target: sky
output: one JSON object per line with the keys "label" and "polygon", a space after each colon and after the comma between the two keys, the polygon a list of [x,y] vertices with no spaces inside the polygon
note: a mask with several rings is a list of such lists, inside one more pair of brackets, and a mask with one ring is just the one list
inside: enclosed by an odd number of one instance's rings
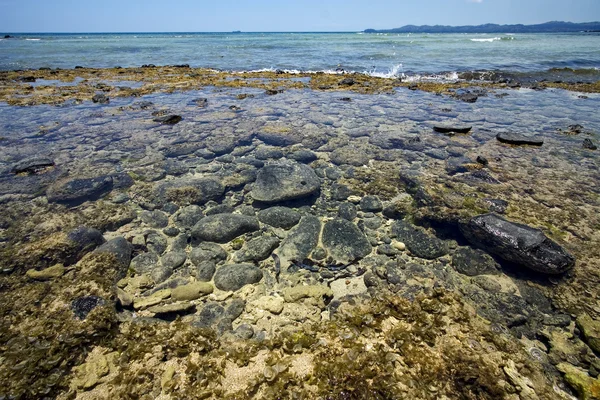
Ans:
{"label": "sky", "polygon": [[533,24],[556,20],[576,22],[600,21],[600,0],[252,0],[102,0],[98,1],[82,0],[0,0],[0,32],[10,33],[27,32],[227,32],[237,30],[249,32],[256,31],[360,31],[368,28],[387,29],[410,24],[417,25],[475,25],[487,23],[510,24],[516,23]]}

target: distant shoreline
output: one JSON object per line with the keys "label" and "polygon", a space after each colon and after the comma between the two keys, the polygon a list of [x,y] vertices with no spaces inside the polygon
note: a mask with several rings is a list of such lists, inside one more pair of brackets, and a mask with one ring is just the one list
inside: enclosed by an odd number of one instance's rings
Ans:
{"label": "distant shoreline", "polygon": [[582,32],[593,33],[600,32],[600,22],[595,22],[577,23],[558,21],[552,21],[541,24],[529,25],[516,24],[506,25],[491,24],[459,26],[435,25],[436,26],[426,25],[417,26],[415,25],[406,25],[400,28],[384,29],[367,29],[362,32],[367,33],[503,33],[507,32],[514,33],[578,33]]}

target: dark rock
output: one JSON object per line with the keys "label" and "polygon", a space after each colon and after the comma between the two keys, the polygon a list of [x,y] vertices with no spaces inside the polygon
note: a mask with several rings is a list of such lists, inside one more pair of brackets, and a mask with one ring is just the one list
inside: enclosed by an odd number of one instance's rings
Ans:
{"label": "dark rock", "polygon": [[200,220],[192,229],[192,236],[198,239],[205,241],[221,243],[225,243],[245,233],[255,231],[259,229],[259,223],[257,218],[243,215],[233,214],[218,214],[206,217]]}
{"label": "dark rock", "polygon": [[302,139],[298,134],[287,132],[260,132],[256,134],[256,137],[264,143],[275,146],[285,147],[300,143]]}
{"label": "dark rock", "polygon": [[231,264],[220,267],[216,272],[214,276],[214,282],[216,287],[221,290],[228,291],[234,291],[239,289],[248,284],[253,284],[258,282],[262,279],[263,275],[262,271],[257,267],[251,264]]}
{"label": "dark rock", "polygon": [[290,260],[302,261],[310,254],[317,245],[321,228],[321,223],[318,218],[310,215],[302,217],[299,223],[288,235],[283,241],[279,249],[279,255],[285,257]]}
{"label": "dark rock", "polygon": [[174,125],[178,123],[182,120],[182,117],[178,115],[166,115],[164,116],[158,117],[153,119],[153,121],[162,124],[170,125]]}
{"label": "dark rock", "polygon": [[355,205],[351,203],[346,202],[339,205],[338,210],[338,215],[339,217],[349,221],[353,221],[357,216],[357,210]]}
{"label": "dark rock", "polygon": [[403,219],[407,215],[411,214],[414,209],[413,202],[413,198],[407,195],[405,197],[391,201],[390,203],[385,206],[382,212],[385,217],[392,219]]}
{"label": "dark rock", "polygon": [[251,196],[254,200],[267,203],[272,203],[303,198],[311,195],[317,192],[320,188],[320,181],[312,169],[304,164],[294,163],[279,163],[267,165],[259,170],[256,181],[250,193]]}
{"label": "dark rock", "polygon": [[203,146],[202,144],[195,142],[187,142],[183,143],[172,144],[162,150],[163,154],[167,157],[174,158],[178,157],[192,154],[200,150]]}
{"label": "dark rock", "polygon": [[375,230],[381,227],[382,223],[382,219],[378,216],[372,216],[374,217],[365,218],[363,219],[364,227],[373,230]]}
{"label": "dark rock", "polygon": [[95,229],[81,226],[68,233],[67,238],[71,246],[72,246],[69,252],[71,256],[64,260],[68,263],[74,263],[85,255],[104,243],[105,240],[101,232]]}
{"label": "dark rock", "polygon": [[98,296],[90,295],[92,296],[85,296],[77,298],[71,302],[71,309],[77,318],[83,321],[91,311],[97,307],[102,306],[106,304],[106,300]]}
{"label": "dark rock", "polygon": [[241,324],[234,330],[234,334],[241,339],[246,340],[247,340],[251,339],[254,335],[254,330],[252,326],[248,324]]}
{"label": "dark rock", "polygon": [[212,327],[218,323],[222,318],[225,310],[223,306],[216,302],[212,302],[206,304],[198,315],[196,319],[192,324],[194,327],[203,328],[208,328]]}
{"label": "dark rock", "polygon": [[169,221],[167,216],[164,212],[157,210],[153,211],[144,211],[140,214],[140,218],[143,222],[151,227],[156,228],[163,228],[167,226]]}
{"label": "dark rock", "polygon": [[476,159],[476,162],[485,166],[486,166],[490,163],[489,162],[485,157],[479,155]]}
{"label": "dark rock", "polygon": [[344,263],[350,262],[364,257],[370,253],[372,249],[368,240],[355,224],[344,219],[337,218],[326,223],[323,229],[322,238],[323,246],[336,261]]}
{"label": "dark rock", "polygon": [[163,202],[171,201],[177,204],[196,204],[201,205],[211,200],[218,200],[223,194],[225,190],[224,186],[217,180],[209,178],[178,178],[170,181],[158,184],[155,190],[156,200]]}
{"label": "dark rock", "polygon": [[218,156],[231,153],[235,149],[240,146],[246,145],[251,143],[250,136],[222,136],[212,136],[206,139],[205,143],[207,149],[213,153]]}
{"label": "dark rock", "polygon": [[418,257],[428,259],[434,259],[442,256],[448,253],[447,245],[441,240],[402,220],[395,222],[392,226],[392,231],[396,236],[398,240],[404,243],[411,253]]}
{"label": "dark rock", "polygon": [[134,185],[136,183],[135,182],[132,177],[128,174],[123,172],[124,173],[120,173],[112,174],[111,176],[113,180],[113,189],[123,189],[128,188]]}
{"label": "dark rock", "polygon": [[71,207],[79,205],[86,201],[93,201],[98,199],[109,193],[113,188],[113,178],[110,176],[100,176],[100,177],[85,179],[75,179],[71,180],[51,186],[47,192],[48,201],[56,203],[64,204]]}
{"label": "dark rock", "polygon": [[167,253],[160,258],[161,265],[172,270],[176,269],[184,264],[187,258],[187,254],[183,251],[172,251]]}
{"label": "dark rock", "polygon": [[497,134],[496,138],[499,142],[515,145],[523,145],[542,146],[544,142],[543,139],[528,136],[516,133],[508,132],[502,132]]}
{"label": "dark rock", "polygon": [[507,201],[501,199],[485,198],[484,197],[483,201],[488,207],[488,211],[501,214],[505,213],[508,206],[509,205]]}
{"label": "dark rock", "polygon": [[585,138],[583,142],[582,147],[585,149],[593,150],[597,150],[597,146],[593,144],[593,143],[589,138]]}
{"label": "dark rock", "polygon": [[221,204],[210,208],[205,211],[205,215],[207,216],[226,213],[232,213],[234,210],[234,208],[225,204]]}
{"label": "dark rock", "polygon": [[206,98],[197,98],[199,99],[194,99],[192,102],[196,105],[201,108],[205,108],[208,104],[208,99]]}
{"label": "dark rock", "polygon": [[200,243],[198,247],[193,249],[190,254],[190,259],[194,265],[198,265],[205,261],[210,261],[216,263],[220,261],[226,260],[228,255],[226,251],[219,245],[215,243],[203,242],[205,243]]}
{"label": "dark rock", "polygon": [[488,274],[499,274],[499,266],[491,256],[480,250],[467,247],[461,247],[452,255],[452,264],[457,271],[468,276],[474,276]]}
{"label": "dark rock", "polygon": [[172,237],[176,237],[180,232],[180,231],[178,228],[174,227],[168,227],[164,229],[163,228],[163,233],[168,236]]}
{"label": "dark rock", "polygon": [[370,157],[366,152],[359,149],[355,146],[346,146],[335,149],[330,155],[331,162],[337,165],[343,165],[362,166],[368,164]]}
{"label": "dark rock", "polygon": [[545,236],[543,232],[525,225],[508,221],[496,214],[492,213],[474,217],[467,223],[461,225],[461,230],[469,242],[505,260],[535,271],[546,274],[561,274],[572,268],[575,263],[574,257],[558,244]]}
{"label": "dark rock", "polygon": [[202,210],[199,206],[195,205],[191,205],[186,207],[181,208],[178,213],[174,216],[174,220],[175,224],[183,228],[190,228],[194,226],[198,221],[204,217]]}
{"label": "dark rock", "polygon": [[11,168],[11,172],[16,174],[21,173],[34,174],[39,172],[50,166],[54,166],[55,164],[53,160],[45,157],[31,157],[22,160],[17,163]]}
{"label": "dark rock", "polygon": [[345,78],[341,80],[340,79],[339,84],[341,86],[352,86],[357,83],[353,78]]}
{"label": "dark rock", "polygon": [[160,256],[166,250],[167,246],[167,240],[164,236],[157,232],[151,231],[146,234],[146,245],[148,249],[154,252]]}
{"label": "dark rock", "polygon": [[118,280],[124,277],[126,274],[130,264],[133,247],[124,237],[117,237],[103,244],[94,251],[95,254],[110,254],[114,256],[120,268],[115,277]]}
{"label": "dark rock", "polygon": [[140,275],[145,274],[150,274],[156,267],[160,258],[154,253],[149,252],[147,253],[142,253],[134,257],[131,261],[130,266],[136,274]]}
{"label": "dark rock", "polygon": [[283,151],[279,147],[267,146],[261,145],[256,150],[255,157],[260,160],[275,159],[281,159],[284,155]]}
{"label": "dark rock", "polygon": [[440,133],[446,134],[450,136],[452,136],[455,134],[465,134],[470,132],[472,128],[471,126],[463,126],[441,125],[435,125],[433,128],[434,131]]}
{"label": "dark rock", "polygon": [[253,239],[246,243],[242,249],[234,253],[232,260],[237,263],[251,261],[261,261],[269,257],[272,253],[279,245],[280,241],[278,238],[269,236],[262,236],[257,238]]}
{"label": "dark rock", "polygon": [[477,101],[478,97],[477,95],[470,93],[461,93],[463,94],[458,94],[454,95],[455,98],[462,101],[469,103],[474,103]]}
{"label": "dark rock", "polygon": [[381,201],[378,196],[374,195],[367,195],[362,198],[360,202],[360,207],[362,211],[367,212],[378,212],[383,210],[383,205]]}
{"label": "dark rock", "polygon": [[277,90],[271,89],[267,89],[265,92],[266,95],[275,95],[283,92],[283,90]]}
{"label": "dark rock", "polygon": [[213,261],[202,261],[196,264],[196,278],[198,281],[205,282],[211,281],[214,274],[216,270],[216,263]]}
{"label": "dark rock", "polygon": [[280,207],[276,206],[265,209],[258,212],[257,216],[260,222],[264,223],[277,228],[289,229],[298,224],[300,220],[301,216],[298,212],[290,208],[284,207]]}
{"label": "dark rock", "polygon": [[345,200],[350,196],[355,194],[355,191],[351,189],[347,186],[342,184],[334,183],[331,187],[331,196],[333,200],[343,201]]}
{"label": "dark rock", "polygon": [[93,103],[106,104],[107,104],[111,101],[110,100],[105,94],[95,94],[92,98]]}
{"label": "dark rock", "polygon": [[[171,250],[176,251],[185,251],[190,240],[190,236],[185,233],[178,236],[172,241],[171,246]],[[163,232],[164,234],[164,229]]]}
{"label": "dark rock", "polygon": [[462,178],[463,180],[477,182],[477,181],[486,183],[491,184],[496,184],[501,183],[497,179],[493,177],[490,173],[484,170],[476,170],[465,174]]}
{"label": "dark rock", "polygon": [[317,155],[313,152],[309,150],[299,150],[293,152],[288,155],[288,159],[289,158],[298,162],[304,163],[307,164],[312,162],[316,160],[317,159]]}

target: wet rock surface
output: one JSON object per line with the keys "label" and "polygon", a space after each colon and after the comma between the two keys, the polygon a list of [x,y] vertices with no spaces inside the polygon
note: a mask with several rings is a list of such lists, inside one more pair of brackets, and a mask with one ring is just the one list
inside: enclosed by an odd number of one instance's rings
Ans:
{"label": "wet rock surface", "polygon": [[256,180],[250,194],[254,200],[266,203],[275,203],[290,200],[300,199],[311,195],[317,192],[320,187],[320,181],[312,169],[306,165],[295,163],[280,163],[267,165],[259,170]]}
{"label": "wet rock surface", "polygon": [[575,258],[562,247],[547,237],[541,231],[522,224],[515,223],[508,221],[496,214],[491,213],[479,216],[472,219],[466,224],[461,227],[466,238],[473,244],[500,257],[505,260],[544,274],[561,274],[572,268],[575,264]]}
{"label": "wet rock surface", "polygon": [[86,201],[94,201],[107,194],[113,189],[113,178],[110,176],[102,176],[100,177],[85,179],[75,179],[66,181],[66,182],[54,185],[48,189],[47,193],[48,201],[63,204],[70,206],[76,206]]}
{"label": "wet rock surface", "polygon": [[439,239],[425,232],[420,228],[416,227],[405,221],[396,221],[392,226],[392,231],[398,240],[406,244],[406,246],[412,253],[418,257],[428,259],[434,259],[443,256],[449,252],[445,243]]}
{"label": "wet rock surface", "polygon": [[542,146],[544,142],[542,138],[536,137],[532,137],[517,133],[511,132],[500,132],[496,137],[499,142],[515,145],[521,145]]}
{"label": "wet rock surface", "polygon": [[221,290],[230,291],[234,291],[239,289],[246,285],[257,283],[262,279],[263,275],[262,270],[251,264],[231,264],[220,267],[216,272],[214,278],[215,286]]}
{"label": "wet rock surface", "polygon": [[259,223],[256,218],[243,215],[233,214],[216,214],[201,219],[193,228],[191,232],[193,236],[201,240],[210,242],[225,243],[245,233],[252,232],[259,229]]}

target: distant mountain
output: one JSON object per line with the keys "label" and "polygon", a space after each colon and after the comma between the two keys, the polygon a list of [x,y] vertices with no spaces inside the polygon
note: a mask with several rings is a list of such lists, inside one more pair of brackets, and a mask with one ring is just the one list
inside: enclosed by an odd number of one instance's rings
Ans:
{"label": "distant mountain", "polygon": [[600,32],[600,22],[577,23],[557,21],[552,21],[547,23],[532,25],[524,25],[520,24],[508,25],[488,24],[473,26],[453,26],[437,25],[433,26],[427,25],[420,26],[408,25],[398,28],[383,30],[367,29],[363,31],[366,33],[507,33],[524,33],[583,32]]}

